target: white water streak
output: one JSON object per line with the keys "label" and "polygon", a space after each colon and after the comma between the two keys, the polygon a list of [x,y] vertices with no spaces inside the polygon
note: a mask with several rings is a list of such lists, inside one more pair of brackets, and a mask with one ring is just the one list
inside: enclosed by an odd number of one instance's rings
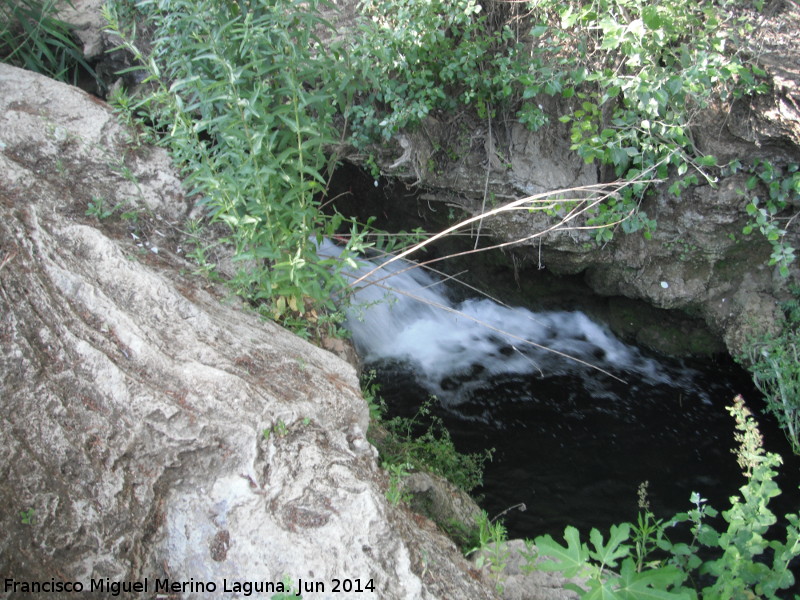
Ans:
{"label": "white water streak", "polygon": [[[456,304],[450,300],[446,286],[439,280],[405,260],[361,260],[360,268],[348,273],[358,285],[347,308],[347,328],[351,331],[357,351],[364,361],[393,360],[413,363],[421,384],[438,396],[453,396],[453,390],[460,386],[467,389],[495,376],[506,374],[528,374],[546,376],[577,374],[608,378],[607,372],[647,381],[652,384],[672,382],[669,376],[655,360],[643,356],[639,350],[618,340],[607,328],[594,322],[583,312],[552,311],[535,313],[524,308],[504,306],[488,299],[472,299]],[[340,253],[339,247],[327,240],[320,247],[320,254],[334,257]]]}

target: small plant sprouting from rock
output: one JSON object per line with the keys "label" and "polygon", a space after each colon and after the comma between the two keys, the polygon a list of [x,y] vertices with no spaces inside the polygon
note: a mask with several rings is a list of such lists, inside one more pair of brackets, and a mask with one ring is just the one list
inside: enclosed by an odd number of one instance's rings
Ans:
{"label": "small plant sprouting from rock", "polygon": [[433,399],[426,402],[412,418],[400,417],[386,418],[387,405],[380,395],[380,386],[375,382],[376,374],[374,370],[363,375],[361,382],[362,392],[370,410],[370,421],[369,438],[379,451],[382,467],[390,474],[390,486],[387,496],[393,504],[408,500],[408,495],[402,490],[402,481],[414,470],[431,472],[441,476],[467,492],[481,484],[485,462],[491,459],[492,450],[476,454],[463,454],[458,451],[441,419],[431,414]]}
{"label": "small plant sprouting from rock", "polygon": [[0,61],[46,75],[55,79],[76,85],[82,74],[88,74],[100,83],[94,70],[86,61],[79,43],[72,33],[76,27],[56,18],[61,4],[56,0],[0,0]]}
{"label": "small plant sprouting from rock", "polygon": [[292,591],[286,592],[273,594],[270,598],[270,600],[295,600],[299,599],[302,600],[302,595],[299,594],[299,592],[295,592],[294,589],[291,578],[285,577],[283,580],[283,588]]}
{"label": "small plant sprouting from rock", "polygon": [[20,511],[21,523],[25,525],[29,525],[33,524],[34,517],[35,513],[35,509],[29,508],[23,511]]}
{"label": "small plant sprouting from rock", "polygon": [[[385,435],[373,436],[373,440],[380,453],[383,463],[394,465],[409,465],[415,469],[434,473],[443,477],[466,492],[470,491],[482,483],[484,464],[491,459],[494,450],[487,450],[482,453],[464,454],[457,450],[443,421],[431,413],[432,400],[428,400],[412,418],[396,417],[378,422]],[[383,410],[373,403],[372,411]]]}
{"label": "small plant sprouting from rock", "polygon": [[269,441],[273,433],[279,437],[284,437],[288,434],[289,428],[285,422],[281,419],[278,419],[270,428],[266,428],[262,431],[262,435],[265,441]]}
{"label": "small plant sprouting from rock", "polygon": [[507,530],[499,515],[491,520],[485,510],[481,512],[477,519],[478,545],[466,552],[466,557],[477,553],[476,565],[478,569],[487,566],[499,594],[503,591],[503,576],[510,554],[507,545]]}
{"label": "small plant sprouting from rock", "polygon": [[386,498],[391,504],[396,506],[402,502],[409,502],[412,495],[404,490],[403,480],[411,474],[412,465],[408,463],[399,464],[383,463],[383,467],[389,474],[389,487],[386,493]]}
{"label": "small plant sprouting from rock", "polygon": [[85,213],[88,216],[94,217],[100,220],[104,220],[110,217],[114,214],[116,207],[108,207],[105,200],[102,196],[93,196],[91,200],[89,201],[87,209]]}
{"label": "small plant sprouting from rock", "polygon": [[[756,160],[749,170],[750,175],[745,183],[746,190],[739,190],[740,194],[750,199],[745,210],[752,220],[743,229],[743,235],[749,235],[757,228],[773,247],[768,265],[776,265],[782,277],[789,276],[789,268],[795,259],[795,249],[786,240],[787,230],[798,214],[784,217],[779,216],[800,199],[800,164],[790,164],[782,168],[764,160]],[[734,161],[729,167],[729,172],[734,173],[742,168],[740,161]]]}

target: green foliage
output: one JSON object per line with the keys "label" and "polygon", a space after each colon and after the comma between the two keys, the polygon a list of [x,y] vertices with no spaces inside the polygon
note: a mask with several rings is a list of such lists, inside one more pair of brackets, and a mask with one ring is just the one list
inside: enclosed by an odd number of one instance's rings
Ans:
{"label": "green foliage", "polygon": [[[774,480],[777,468],[782,462],[780,456],[764,451],[756,423],[738,396],[730,410],[736,419],[737,439],[740,443],[737,456],[747,475],[747,482],[740,490],[742,496],[731,498],[731,508],[721,514],[728,526],[718,531],[704,520],[707,513],[696,510],[698,514],[678,515],[676,522],[691,522],[695,543],[712,549],[718,557],[702,563],[698,573],[711,577],[714,583],[702,589],[702,598],[776,598],[776,592],[794,585],[794,577],[788,568],[789,562],[800,553],[800,517],[796,514],[785,515],[785,540],[767,537],[768,531],[778,521],[768,506],[770,499],[781,493]],[[766,560],[765,553],[769,549],[774,553],[770,560]]]}
{"label": "green foliage", "polygon": [[744,362],[752,373],[754,382],[765,398],[768,411],[774,415],[777,421],[784,430],[795,454],[800,454],[800,337],[800,289],[793,288],[794,298],[782,304],[784,319],[781,330],[777,335],[768,335],[761,338],[749,340],[744,355],[739,357],[740,361]]}
{"label": "green foliage", "polygon": [[[569,111],[561,117],[571,128],[572,147],[588,162],[598,162],[632,183],[596,207],[586,225],[596,227],[597,242],[608,242],[617,228],[650,236],[657,223],[639,207],[652,182],[677,172],[674,193],[710,174],[717,161],[696,151],[689,132],[695,114],[711,105],[763,90],[757,72],[744,67],[733,53],[714,6],[677,0],[653,6],[631,0],[601,0],[565,5],[554,0],[538,0],[524,17],[513,7],[475,1],[363,0],[358,32],[345,43],[333,41],[331,26],[319,14],[324,2],[208,0],[116,0],[105,10],[111,27],[146,68],[149,94],[134,100],[120,93],[114,99],[130,120],[147,123],[150,132],[158,132],[186,176],[190,191],[203,199],[212,219],[230,227],[229,241],[241,266],[231,285],[268,315],[310,333],[323,308],[334,309],[331,297],[347,283],[338,269],[365,247],[364,228],[353,223],[343,260],[318,258],[314,241],[348,226],[341,215],[325,215],[319,205],[334,158],[326,154],[349,133],[356,146],[390,138],[401,129],[417,126],[430,112],[469,108],[481,119],[513,114],[533,129],[547,122],[537,100],[541,95],[562,96]],[[120,24],[146,21],[154,33],[147,55],[138,50],[136,28]],[[793,258],[790,249],[778,242],[773,259],[783,270]],[[759,225],[772,238],[770,206]],[[213,267],[198,244],[198,263]],[[785,200],[772,196],[775,207]]]}
{"label": "green foliage", "polygon": [[397,417],[382,422],[389,435],[380,443],[379,450],[384,461],[390,464],[407,464],[413,468],[438,474],[468,493],[481,484],[485,462],[491,459],[494,450],[487,450],[482,453],[464,454],[457,451],[448,431],[441,419],[431,414],[431,401],[423,405],[413,418]]}
{"label": "green foliage", "polygon": [[[95,73],[85,60],[81,48],[72,35],[73,26],[60,20],[55,17],[57,4],[56,0],[0,0],[0,60],[7,63],[52,77],[59,80],[76,84],[82,71],[94,77]],[[65,2],[71,6],[72,2]]]}
{"label": "green foliage", "polygon": [[517,119],[533,130],[547,123],[547,117],[537,100],[542,96],[562,96],[568,109],[559,119],[570,126],[572,148],[587,162],[606,166],[615,176],[633,182],[621,194],[599,205],[587,224],[597,228],[597,242],[609,242],[618,224],[626,234],[641,230],[647,238],[657,224],[639,206],[652,183],[675,173],[678,177],[670,188],[674,194],[702,179],[714,182],[715,158],[697,151],[690,132],[695,116],[705,109],[747,94],[766,92],[767,86],[758,79],[764,72],[739,60],[730,36],[747,33],[747,24],[724,25],[721,11],[713,3],[672,0],[655,5],[633,0],[591,0],[577,3],[537,0],[529,3],[530,11],[523,17],[509,11],[499,16],[486,13],[477,1],[366,0],[361,4],[369,18],[351,47],[352,60],[367,81],[350,113],[357,145],[374,138],[388,139],[403,127],[414,128],[430,113],[468,107],[480,118],[515,112]]}
{"label": "green foliage", "polygon": [[284,589],[290,590],[289,592],[277,593],[270,596],[270,600],[283,600],[302,599],[302,594],[301,596],[299,592],[295,592],[292,583],[291,578],[285,576],[282,581]]}
{"label": "green foliage", "polygon": [[[326,174],[332,163],[325,149],[338,141],[333,119],[347,105],[347,79],[339,66],[335,44],[323,46],[317,34],[331,29],[318,10],[319,2],[296,3],[289,0],[241,2],[222,0],[138,0],[131,2],[118,1],[105,9],[111,28],[125,40],[123,45],[145,65],[150,92],[126,107],[133,116],[163,134],[162,141],[182,170],[191,193],[201,197],[213,221],[227,224],[231,233],[228,239],[241,266],[231,283],[235,291],[250,300],[271,318],[284,319],[298,315],[315,321],[318,308],[333,309],[332,295],[346,284],[339,272],[339,260],[317,257],[315,241],[336,232],[345,220],[339,215],[327,216],[320,210],[318,195],[326,189]],[[151,52],[145,56],[138,48],[135,27],[123,31],[120,13],[130,14],[135,8],[154,30]],[[350,248],[344,252],[345,259],[364,247],[360,228],[352,224]]]}
{"label": "green foliage", "polygon": [[21,523],[26,525],[30,525],[34,523],[35,510],[32,508],[27,508],[29,509],[20,512],[19,514],[21,518]]}
{"label": "green foliage", "polygon": [[477,553],[476,565],[478,569],[488,566],[490,574],[499,593],[502,593],[503,574],[509,559],[510,553],[507,547],[507,530],[502,521],[496,518],[492,520],[485,511],[481,511],[477,521],[477,545],[466,552],[466,556]]}
{"label": "green foliage", "polygon": [[[746,207],[747,213],[753,221],[744,227],[743,233],[749,236],[756,227],[771,244],[773,249],[769,264],[778,266],[781,275],[786,278],[789,273],[789,266],[795,259],[795,249],[785,242],[786,229],[780,226],[778,215],[791,205],[800,200],[800,165],[790,164],[784,170],[767,161],[757,159],[750,170],[751,174],[746,183],[746,191],[739,192],[749,197],[750,201]],[[764,200],[755,193],[759,192],[767,192]]]}
{"label": "green foliage", "polygon": [[[540,22],[534,26],[539,42],[526,86],[528,94],[545,93],[571,99],[573,109],[560,119],[570,125],[572,147],[587,163],[598,162],[613,168],[614,175],[630,180],[644,176],[646,180],[666,180],[671,169],[680,177],[670,189],[675,195],[701,177],[714,181],[707,169],[716,165],[714,157],[704,156],[695,148],[689,131],[695,114],[707,107],[743,95],[767,90],[755,77],[764,73],[746,66],[728,51],[729,44],[715,7],[709,4],[678,0],[653,5],[632,0],[595,0],[577,5],[544,0],[535,3],[541,10]],[[625,232],[653,230],[654,222],[638,210],[638,202],[649,187],[643,183],[634,186],[622,202],[600,206],[590,225],[610,225],[622,220]],[[610,234],[607,229],[598,229],[598,241],[608,241]]]}
{"label": "green foliage", "polygon": [[380,396],[380,385],[374,381],[378,374],[373,370],[362,375],[361,380],[362,395],[367,403],[369,409],[370,419],[371,423],[380,423],[384,418],[387,408],[385,402]]}
{"label": "green foliage", "polygon": [[382,467],[389,473],[389,487],[386,493],[387,500],[393,505],[397,505],[403,502],[408,503],[411,498],[411,494],[404,490],[403,480],[409,476],[414,466],[409,463],[395,463],[383,462]]}
{"label": "green foliage", "polygon": [[[596,528],[590,532],[589,543],[582,542],[578,531],[573,527],[566,527],[563,544],[546,535],[535,539],[540,555],[549,559],[537,565],[540,569],[564,572],[564,576],[585,578],[584,585],[570,585],[584,599],[664,599],[743,600],[753,598],[776,599],[776,592],[793,586],[794,578],[788,567],[791,560],[800,555],[800,517],[796,514],[785,515],[785,539],[767,535],[777,521],[767,503],[781,492],[774,480],[781,457],[764,451],[756,424],[739,396],[729,410],[736,420],[738,448],[737,455],[748,481],[740,490],[741,496],[731,498],[731,508],[721,514],[725,526],[719,531],[708,521],[719,515],[698,493],[692,493],[693,510],[677,515],[667,523],[656,520],[648,510],[640,516],[637,527],[628,523],[612,526],[607,540]],[[692,535],[690,543],[671,542],[667,536],[668,528],[687,524]],[[646,555],[652,551],[659,557],[647,563]],[[704,561],[700,554],[712,556]]]}
{"label": "green foliage", "polygon": [[[647,497],[647,488],[650,482],[646,481],[640,484],[638,492],[640,512],[637,517],[637,523],[631,526],[631,537],[634,544],[633,550],[634,554],[636,571],[641,572],[647,563],[647,558],[655,549],[663,531],[664,521],[656,519],[650,509]],[[650,563],[650,567],[656,563]]]}
{"label": "green foliage", "polygon": [[582,577],[586,579],[585,588],[570,583],[564,586],[579,593],[582,599],[616,599],[645,598],[669,600],[688,599],[692,597],[687,590],[682,590],[678,587],[682,580],[682,575],[679,569],[672,565],[654,565],[642,570],[636,570],[636,559],[632,555],[631,533],[632,528],[629,523],[611,527],[608,541],[597,529],[591,529],[589,545],[581,542],[578,530],[570,526],[565,529],[566,546],[561,544],[548,535],[537,538],[535,542],[540,554],[552,560],[540,562],[538,568],[548,571],[562,571],[566,577]]}
{"label": "green foliage", "polygon": [[262,432],[262,436],[265,441],[269,441],[273,433],[280,438],[284,437],[288,434],[289,430],[288,426],[282,419],[278,419],[270,428],[265,428]]}
{"label": "green foliage", "polygon": [[361,34],[351,46],[351,60],[365,80],[365,89],[352,112],[357,142],[363,143],[376,137],[388,140],[400,129],[416,127],[432,111],[451,111],[462,106],[472,106],[481,117],[491,116],[495,107],[505,104],[514,95],[516,70],[524,63],[512,29],[506,25],[494,27],[477,0],[363,0],[361,13],[367,16],[361,23]]}
{"label": "green foliage", "polygon": [[371,421],[371,440],[379,450],[384,469],[394,464],[405,470],[422,470],[438,474],[467,492],[482,484],[483,471],[486,460],[490,460],[494,450],[487,450],[483,453],[463,454],[456,449],[448,431],[441,419],[431,414],[431,406],[433,399],[422,406],[413,418],[397,417],[386,419],[386,404],[379,395],[379,385],[374,381],[376,374],[373,370],[362,377],[362,392],[369,406]]}
{"label": "green foliage", "polygon": [[99,220],[103,220],[108,218],[114,214],[116,207],[107,207],[104,197],[98,196],[93,196],[89,202],[85,214],[96,218]]}

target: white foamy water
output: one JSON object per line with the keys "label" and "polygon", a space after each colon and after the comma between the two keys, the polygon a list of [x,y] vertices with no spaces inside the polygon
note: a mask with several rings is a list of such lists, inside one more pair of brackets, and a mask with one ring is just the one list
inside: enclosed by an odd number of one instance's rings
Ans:
{"label": "white foamy water", "polygon": [[[451,302],[446,284],[411,263],[399,260],[386,265],[358,284],[347,312],[346,327],[350,330],[359,355],[366,362],[389,360],[408,362],[412,365],[420,384],[449,404],[458,403],[460,396],[493,377],[508,374],[530,374],[536,376],[574,375],[602,378],[612,375],[625,379],[632,377],[650,384],[675,384],[674,378],[656,361],[643,355],[638,349],[620,341],[605,327],[593,321],[583,312],[552,311],[535,313],[524,308],[504,306],[486,298],[472,299],[457,303]],[[359,269],[348,273],[356,280],[387,260],[362,260]],[[327,240],[320,246],[320,255],[338,256],[340,248]]]}

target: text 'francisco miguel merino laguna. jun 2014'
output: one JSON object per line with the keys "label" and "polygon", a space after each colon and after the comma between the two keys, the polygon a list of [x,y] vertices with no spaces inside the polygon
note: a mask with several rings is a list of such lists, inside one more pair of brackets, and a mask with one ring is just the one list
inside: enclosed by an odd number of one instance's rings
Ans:
{"label": "text 'francisco miguel merino laguna. jun 2014'", "polygon": [[292,584],[291,580],[277,581],[247,581],[223,579],[221,583],[214,581],[204,581],[192,579],[182,581],[166,578],[116,581],[106,578],[91,579],[88,583],[55,579],[36,581],[5,578],[3,584],[3,593],[45,594],[94,593],[115,596],[134,593],[146,594],[151,593],[235,593],[246,596],[254,594],[276,593],[293,594],[299,597],[305,592],[354,593],[375,592],[375,586],[372,579],[367,580],[346,578],[342,579],[333,578],[330,582],[297,580],[297,584]]}

